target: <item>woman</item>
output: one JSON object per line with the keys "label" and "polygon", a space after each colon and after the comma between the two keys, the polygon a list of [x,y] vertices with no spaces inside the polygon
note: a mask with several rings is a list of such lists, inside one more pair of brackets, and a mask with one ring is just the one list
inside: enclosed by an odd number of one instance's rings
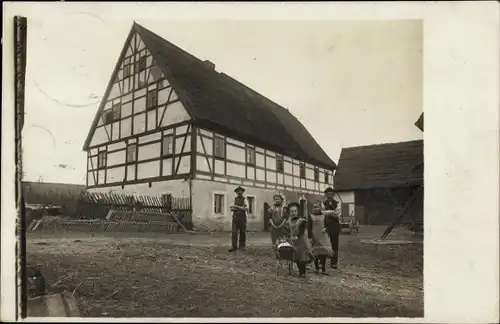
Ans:
{"label": "woman", "polygon": [[290,219],[289,222],[289,226],[291,239],[291,243],[294,248],[296,253],[295,257],[300,277],[305,278],[306,274],[306,266],[310,261],[310,256],[307,239],[305,233],[307,226],[307,221],[299,216],[299,203],[290,203],[288,209]]}
{"label": "woman", "polygon": [[312,248],[312,253],[314,257],[315,271],[318,275],[319,271],[319,265],[321,264],[322,275],[327,275],[326,270],[326,259],[332,256],[332,249],[326,227],[327,225],[325,216],[322,213],[322,201],[316,201],[313,203],[312,212],[308,218],[308,233]]}
{"label": "woman", "polygon": [[274,205],[268,209],[269,215],[269,223],[271,227],[270,231],[271,233],[271,239],[273,248],[276,255],[277,249],[278,240],[284,239],[287,230],[287,221],[286,208],[283,204],[283,199],[281,195],[274,195]]}

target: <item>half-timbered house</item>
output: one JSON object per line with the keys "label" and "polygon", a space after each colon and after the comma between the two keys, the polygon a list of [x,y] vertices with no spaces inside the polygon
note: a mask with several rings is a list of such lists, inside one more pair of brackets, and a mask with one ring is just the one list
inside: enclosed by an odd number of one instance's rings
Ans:
{"label": "half-timbered house", "polygon": [[193,223],[196,228],[229,229],[231,222],[230,205],[234,196],[234,187],[243,185],[250,203],[249,228],[260,229],[264,227],[264,203],[272,201],[272,195],[280,191],[287,200],[303,200],[322,193],[325,188],[333,185],[333,172],[336,166],[302,124],[287,110],[223,73],[217,72],[213,63],[199,59],[134,22],[88,134],[84,149],[88,153],[87,184],[88,191],[110,191],[141,195],[188,197],[192,200]]}

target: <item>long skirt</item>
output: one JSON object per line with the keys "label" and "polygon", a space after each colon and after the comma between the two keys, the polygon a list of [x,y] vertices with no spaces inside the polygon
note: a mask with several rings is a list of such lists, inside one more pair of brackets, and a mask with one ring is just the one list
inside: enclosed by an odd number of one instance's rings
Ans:
{"label": "long skirt", "polygon": [[296,239],[297,240],[292,240],[292,245],[294,248],[296,252],[296,260],[300,262],[310,262],[312,259],[311,252],[307,242],[306,236],[302,234],[302,236]]}

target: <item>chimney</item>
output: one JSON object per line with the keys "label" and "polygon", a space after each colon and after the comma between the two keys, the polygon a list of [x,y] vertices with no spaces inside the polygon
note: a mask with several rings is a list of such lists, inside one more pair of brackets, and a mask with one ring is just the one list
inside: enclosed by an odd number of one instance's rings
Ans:
{"label": "chimney", "polygon": [[205,60],[203,63],[205,66],[212,70],[215,70],[215,64],[208,60]]}

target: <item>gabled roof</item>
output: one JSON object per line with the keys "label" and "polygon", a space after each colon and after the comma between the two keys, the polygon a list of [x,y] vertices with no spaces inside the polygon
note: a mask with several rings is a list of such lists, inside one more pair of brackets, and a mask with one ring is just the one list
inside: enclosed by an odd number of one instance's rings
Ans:
{"label": "gabled roof", "polygon": [[419,128],[422,131],[424,131],[424,121],[423,112],[415,123],[415,126]]}
{"label": "gabled roof", "polygon": [[415,140],[406,142],[392,143],[366,146],[352,147],[342,149],[337,169],[334,178],[335,189],[343,191],[348,190],[355,190],[376,188],[401,187],[406,187],[423,184],[423,140]]}
{"label": "gabled roof", "polygon": [[132,30],[136,31],[169,81],[196,125],[227,134],[242,141],[264,147],[282,154],[330,169],[336,168],[336,164],[329,157],[303,125],[286,109],[268,99],[225,74],[216,72],[210,64],[197,58],[134,22]]}

